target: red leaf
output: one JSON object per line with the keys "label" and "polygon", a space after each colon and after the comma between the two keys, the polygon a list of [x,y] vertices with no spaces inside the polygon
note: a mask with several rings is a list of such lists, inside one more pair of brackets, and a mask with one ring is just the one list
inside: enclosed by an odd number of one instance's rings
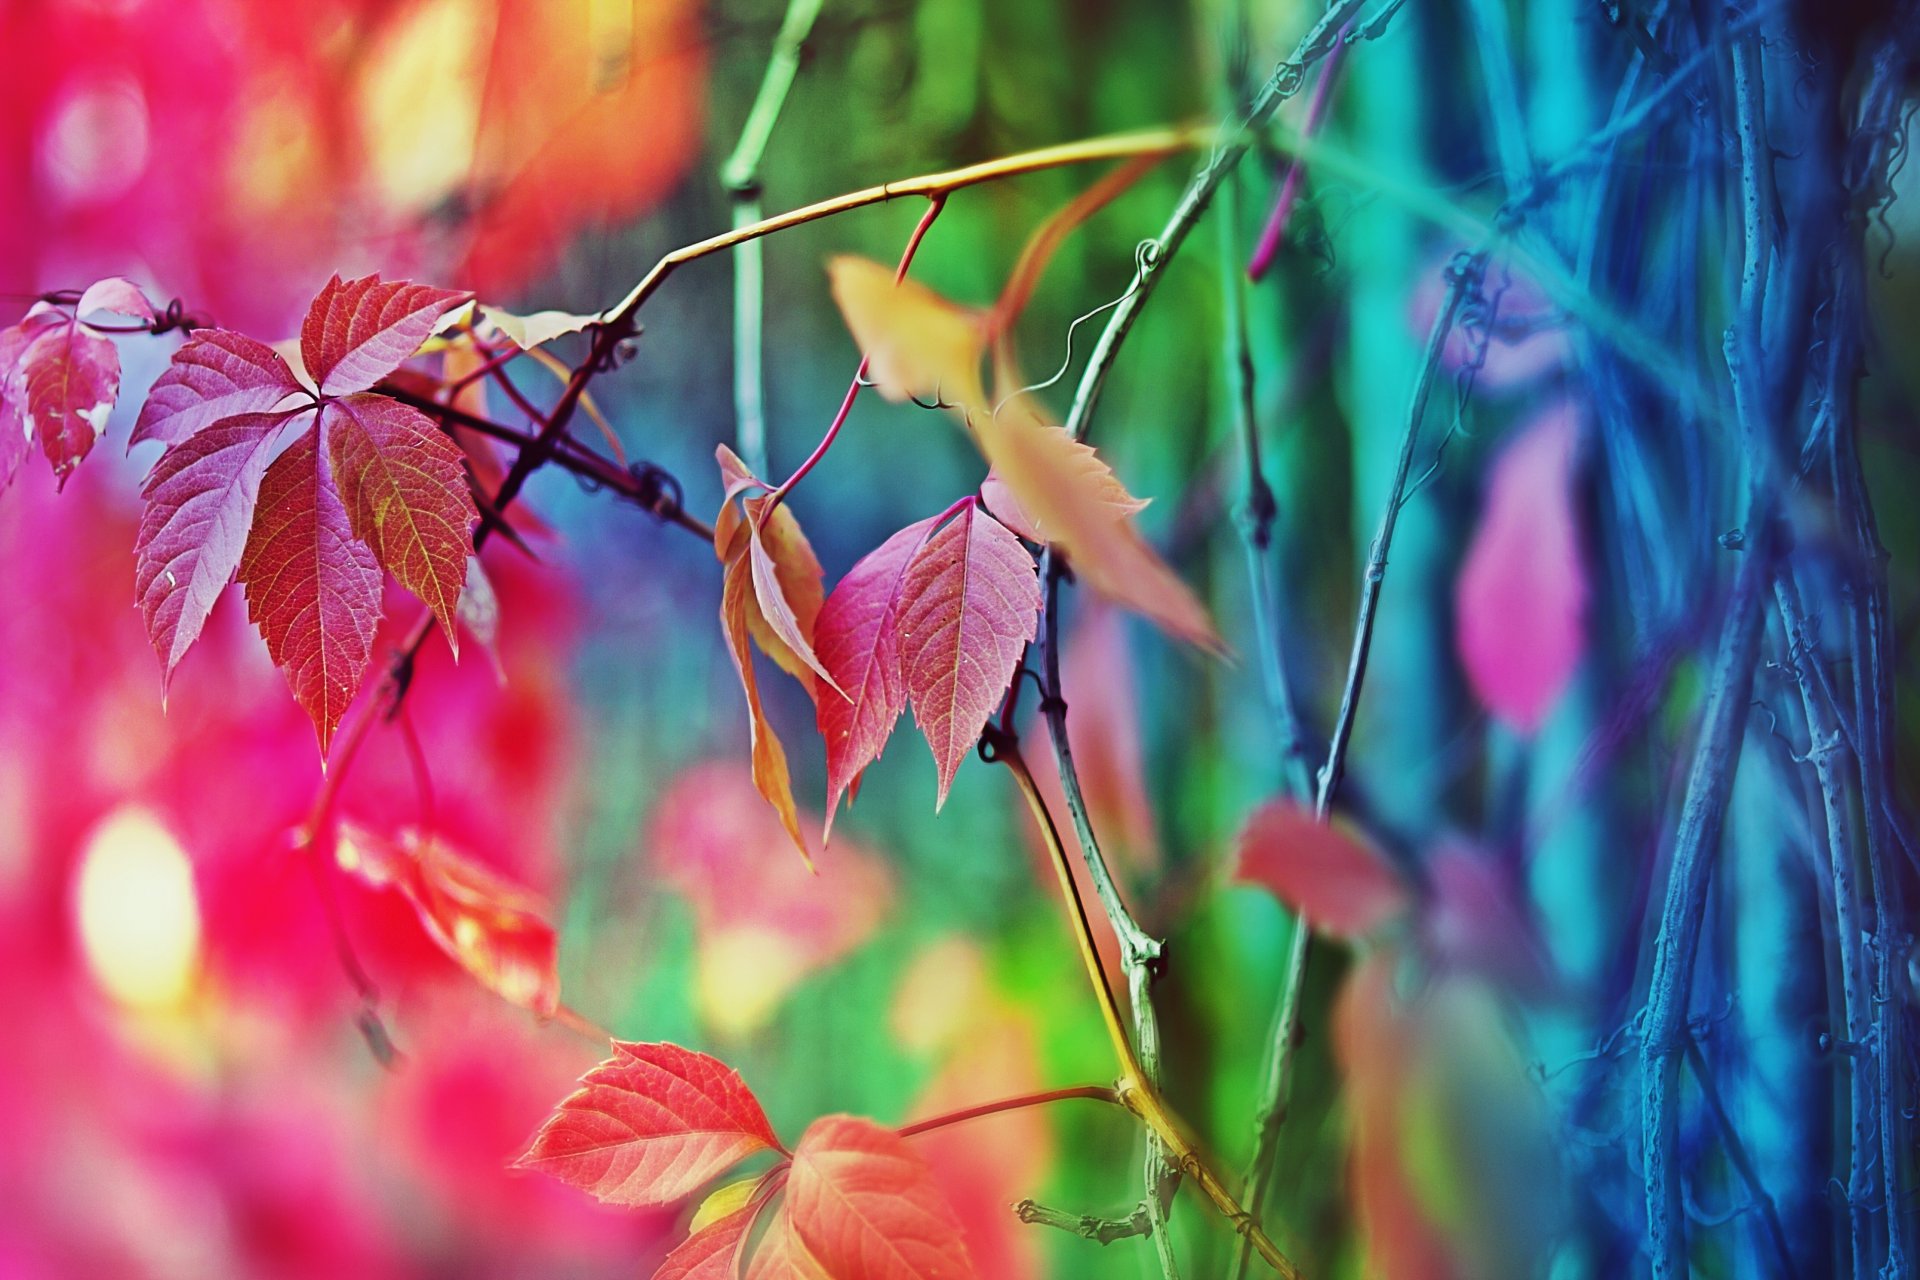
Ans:
{"label": "red leaf", "polygon": [[1307,918],[1316,928],[1351,938],[1369,935],[1409,906],[1408,890],[1398,875],[1363,841],[1335,826],[1317,821],[1309,810],[1289,800],[1275,800],[1262,805],[1251,817],[1240,838],[1238,879],[1267,889],[1284,904]]}
{"label": "red leaf", "polygon": [[245,584],[250,619],[258,624],[275,664],[283,670],[296,699],[313,720],[323,755],[340,718],[357,693],[365,672],[381,610],[382,573],[370,549],[355,539],[318,440],[318,424],[301,434],[268,468],[260,488],[257,514],[240,563],[239,578]]}
{"label": "red leaf", "polygon": [[1174,636],[1215,652],[1223,647],[1203,605],[1142,538],[1128,517],[1125,504],[1133,502],[1099,459],[1061,427],[1044,421],[1028,401],[1020,401],[998,415],[974,414],[969,421],[993,470],[1016,502],[1022,518],[1066,553],[1075,572],[1088,586],[1113,601],[1142,614]]}
{"label": "red leaf", "polygon": [[221,419],[243,413],[263,412],[274,408],[287,396],[301,391],[300,385],[284,359],[269,346],[236,332],[218,329],[201,331],[175,353],[169,366],[153,384],[135,425],[128,447],[152,438],[173,445]]}
{"label": "red leaf", "polygon": [[473,554],[472,525],[478,514],[468,488],[461,450],[422,413],[385,396],[357,394],[329,402],[322,413],[334,475],[354,534],[370,546],[381,565],[431,609],[457,655],[456,611],[469,557]]}
{"label": "red leaf", "polygon": [[396,889],[410,903],[429,938],[482,984],[510,1002],[550,1017],[559,1005],[556,933],[545,917],[545,906],[537,898],[437,837],[408,829],[391,838],[352,824],[343,824],[335,856],[341,868],[373,887]]}
{"label": "red leaf", "polygon": [[105,310],[132,319],[150,321],[156,319],[156,312],[142,291],[130,281],[122,277],[107,277],[92,284],[82,294],[75,308],[75,317],[83,318]]}
{"label": "red leaf", "polygon": [[472,299],[470,294],[401,281],[383,283],[377,274],[345,282],[336,274],[315,298],[301,328],[301,357],[321,394],[339,395],[366,390],[397,368],[417,351],[442,315]]}
{"label": "red leaf", "polygon": [[1511,443],[1495,463],[1482,517],[1466,556],[1456,590],[1457,645],[1470,682],[1484,706],[1524,734],[1536,731],[1576,670],[1585,648],[1585,613],[1588,591],[1574,508],[1572,467],[1578,435],[1573,407],[1562,402]]}
{"label": "red leaf", "polygon": [[615,1055],[586,1073],[578,1090],[562,1102],[515,1165],[542,1170],[609,1203],[634,1207],[673,1203],[757,1151],[781,1149],[758,1102],[736,1072],[711,1057],[672,1044],[615,1042]]}
{"label": "red leaf", "polygon": [[1033,638],[1042,601],[1035,563],[1018,538],[987,514],[974,499],[966,499],[955,519],[928,539],[905,571],[899,617],[899,645],[906,687],[916,719],[933,752],[939,772],[938,805],[943,805],[953,777],[1003,696],[1026,643]]}
{"label": "red leaf", "polygon": [[819,1260],[799,1237],[789,1214],[782,1212],[773,1222],[753,1253],[744,1280],[841,1280],[840,1276],[830,1275]]}
{"label": "red leaf", "polygon": [[24,431],[38,440],[61,486],[104,431],[119,390],[120,362],[113,343],[69,319],[49,325],[30,341],[16,366],[24,388]]}
{"label": "red leaf", "polygon": [[814,635],[819,658],[845,697],[817,699],[817,723],[826,747],[828,798],[825,832],[829,833],[842,796],[869,764],[876,760],[908,700],[897,625],[908,568],[930,535],[938,517],[922,520],[899,531],[853,566],[828,596],[815,622]]}
{"label": "red leaf", "polygon": [[241,562],[273,443],[290,420],[289,415],[253,413],[230,417],[169,449],[154,468],[143,489],[144,506],[135,545],[136,565],[135,589],[150,639],[163,667],[163,683],[198,636],[211,610]]}
{"label": "red leaf", "polygon": [[864,1280],[955,1280],[976,1275],[957,1216],[940,1191],[925,1160],[900,1135],[863,1118],[830,1115],[812,1123],[795,1150],[784,1212],[795,1234],[830,1277]]}

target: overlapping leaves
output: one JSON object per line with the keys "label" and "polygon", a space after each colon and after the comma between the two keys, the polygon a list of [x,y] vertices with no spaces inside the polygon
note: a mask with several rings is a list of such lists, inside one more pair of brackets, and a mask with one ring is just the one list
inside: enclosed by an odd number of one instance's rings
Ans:
{"label": "overlapping leaves", "polygon": [[345,282],[336,276],[320,291],[302,327],[300,349],[310,386],[273,349],[233,331],[203,330],[180,349],[147,398],[133,440],[158,439],[169,445],[144,487],[146,505],[136,546],[136,592],[166,679],[203,629],[217,596],[236,575],[245,586],[250,613],[300,704],[314,721],[322,751],[362,683],[380,613],[383,569],[428,605],[450,640],[457,644],[456,613],[471,554],[475,508],[460,450],[419,411],[368,390],[415,352],[444,314],[468,300],[465,294],[371,276]]}
{"label": "overlapping leaves", "polygon": [[758,1102],[739,1075],[714,1058],[673,1045],[614,1042],[614,1057],[590,1070],[534,1138],[519,1166],[542,1170],[609,1203],[636,1207],[666,1205],[683,1200],[751,1156],[772,1151],[777,1163],[761,1176],[716,1191],[695,1218],[692,1234],[656,1270],[653,1280],[733,1280],[738,1276],[822,1280],[966,1280],[976,1274],[957,1215],[936,1184],[928,1164],[900,1134],[864,1118],[834,1114],[814,1121],[791,1151],[776,1138]]}

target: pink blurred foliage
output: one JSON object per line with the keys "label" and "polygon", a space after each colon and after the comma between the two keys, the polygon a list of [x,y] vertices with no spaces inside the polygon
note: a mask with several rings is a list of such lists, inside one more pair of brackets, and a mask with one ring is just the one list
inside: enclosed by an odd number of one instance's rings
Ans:
{"label": "pink blurred foliage", "polygon": [[[0,1015],[13,1030],[1,1060],[0,1275],[29,1277],[103,1274],[289,1277],[628,1273],[664,1243],[665,1220],[607,1213],[504,1166],[597,1049],[498,1000],[442,955],[402,904],[336,879],[347,928],[377,984],[402,1057],[384,1073],[351,1027],[356,997],[340,970],[307,863],[290,834],[309,812],[321,775],[311,731],[230,592],[175,678],[163,711],[159,669],[133,604],[134,494],[114,467],[82,468],[57,499],[48,483],[17,486],[0,505],[0,545],[20,606],[0,612],[0,965]],[[561,891],[557,820],[580,748],[566,677],[581,619],[576,592],[564,575],[503,544],[488,559],[501,604],[506,685],[478,653],[456,667],[442,643],[427,646],[407,706],[432,764],[432,821],[488,865],[543,892]],[[151,816],[188,858],[201,935],[190,988],[163,1010],[125,1007],[101,981],[84,924],[83,863],[103,824],[132,810]],[[381,830],[423,822],[423,800],[397,731],[377,729],[341,790],[340,812]],[[421,607],[395,589],[388,602],[397,627]]]}
{"label": "pink blurred foliage", "polygon": [[1461,661],[1476,695],[1492,713],[1524,734],[1536,731],[1576,671],[1586,647],[1587,571],[1580,541],[1574,483],[1574,464],[1579,435],[1577,408],[1563,398],[1553,402],[1511,439],[1493,465],[1481,518],[1466,555],[1456,587],[1456,638]]}

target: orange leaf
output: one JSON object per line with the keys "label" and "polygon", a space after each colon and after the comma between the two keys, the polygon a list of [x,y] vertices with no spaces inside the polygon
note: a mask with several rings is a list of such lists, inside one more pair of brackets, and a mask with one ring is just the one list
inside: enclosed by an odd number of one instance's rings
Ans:
{"label": "orange leaf", "polygon": [[957,1217],[939,1188],[925,1159],[896,1133],[863,1118],[841,1115],[816,1119],[795,1149],[784,1212],[795,1236],[829,1276],[881,1280],[963,1280],[976,1275]]}
{"label": "orange leaf", "polygon": [[1060,426],[1045,422],[1030,402],[1022,399],[997,415],[973,414],[969,421],[984,454],[1027,522],[1065,553],[1081,581],[1107,598],[1145,616],[1176,637],[1217,653],[1224,649],[1203,604],[1141,537],[1120,501],[1132,502],[1104,464]]}
{"label": "orange leaf", "polygon": [[822,568],[796,518],[785,503],[768,511],[766,498],[744,500],[751,534],[748,557],[757,609],[748,617],[754,638],[763,651],[792,676],[818,701],[815,676],[824,681],[843,700],[846,695],[817,657],[813,645],[815,625],[824,597]]}
{"label": "orange leaf", "polygon": [[344,822],[336,848],[336,859],[341,868],[372,887],[394,889],[409,901],[429,938],[482,984],[513,1003],[551,1017],[559,1003],[555,931],[546,921],[544,904],[527,891],[432,835],[408,828],[390,837]]}
{"label": "orange leaf", "polygon": [[720,615],[729,650],[749,706],[753,780],[761,795],[773,806],[793,843],[811,867],[811,859],[798,821],[784,748],[764,713],[753,666],[750,638],[760,614],[755,601],[749,559],[750,535],[737,525],[726,555]]}
{"label": "orange leaf", "polygon": [[928,401],[938,398],[964,406],[984,405],[986,398],[978,367],[986,342],[985,320],[979,313],[956,306],[932,290],[910,279],[895,285],[894,269],[869,260],[842,254],[828,263],[832,292],[852,334],[867,359],[870,378],[887,399],[897,402],[913,397]]}

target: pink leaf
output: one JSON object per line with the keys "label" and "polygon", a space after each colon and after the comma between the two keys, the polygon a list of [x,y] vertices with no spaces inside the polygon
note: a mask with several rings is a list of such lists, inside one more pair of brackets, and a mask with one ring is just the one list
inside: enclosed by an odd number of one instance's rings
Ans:
{"label": "pink leaf", "polygon": [[135,592],[166,681],[199,634],[214,604],[240,564],[254,516],[258,492],[271,455],[271,446],[290,419],[286,414],[253,413],[230,417],[167,450],[143,487],[144,506],[135,545],[136,569]]}
{"label": "pink leaf", "polygon": [[354,537],[318,439],[318,425],[304,432],[269,466],[261,484],[256,516],[238,571],[245,586],[250,618],[259,626],[275,664],[282,669],[297,700],[313,720],[323,755],[340,718],[361,686],[381,612],[382,573],[371,551]]}
{"label": "pink leaf", "polygon": [[854,566],[828,596],[815,622],[814,635],[818,656],[844,697],[817,700],[817,723],[826,747],[828,799],[825,831],[829,833],[842,796],[866,767],[877,759],[907,701],[897,624],[908,567],[929,537],[937,518],[926,519],[900,530]]}
{"label": "pink leaf", "polygon": [[17,368],[24,385],[24,411],[27,433],[38,440],[62,488],[74,467],[85,457],[105,428],[119,390],[120,362],[113,343],[70,320],[47,326],[35,336],[19,359]]}
{"label": "pink leaf", "polygon": [[1363,841],[1331,825],[1317,821],[1308,809],[1289,800],[1275,800],[1262,805],[1251,817],[1240,838],[1238,879],[1264,888],[1319,929],[1354,939],[1369,935],[1409,907],[1408,891],[1398,875]]}
{"label": "pink leaf", "polygon": [[153,438],[172,445],[225,417],[269,410],[301,388],[290,367],[278,353],[254,339],[230,330],[202,330],[175,353],[171,363],[155,382],[138,417],[128,447]]}
{"label": "pink leaf", "polygon": [[26,394],[24,377],[19,368],[20,359],[36,335],[59,318],[50,313],[31,314],[17,324],[0,330],[0,493],[4,491],[31,450],[32,426],[25,413]]}
{"label": "pink leaf", "polygon": [[75,308],[75,316],[83,318],[104,310],[132,319],[150,321],[156,319],[156,312],[142,291],[130,281],[122,277],[107,277],[92,284],[83,292]]}
{"label": "pink leaf", "polygon": [[606,1202],[632,1207],[673,1203],[755,1152],[780,1148],[760,1106],[738,1074],[714,1058],[672,1044],[615,1042],[614,1056],[583,1075],[580,1089],[563,1101],[538,1132],[516,1167],[539,1169]]}
{"label": "pink leaf", "polygon": [[302,324],[301,357],[318,390],[324,395],[342,395],[368,389],[414,354],[443,315],[470,300],[473,295],[401,281],[383,283],[377,274],[343,282],[337,274],[321,289]]}
{"label": "pink leaf", "polygon": [[917,721],[934,754],[939,774],[938,804],[943,804],[953,777],[1003,696],[1026,643],[1033,638],[1042,601],[1034,560],[1017,538],[969,497],[954,520],[929,538],[905,571],[898,624],[900,650],[907,692]]}
{"label": "pink leaf", "polygon": [[784,1212],[795,1234],[828,1276],[878,1280],[957,1280],[976,1275],[957,1216],[941,1192],[926,1161],[899,1135],[863,1118],[830,1115],[811,1124],[794,1153]]}
{"label": "pink leaf", "polygon": [[1579,665],[1585,646],[1585,613],[1588,589],[1575,516],[1572,471],[1577,432],[1573,407],[1563,404],[1550,411],[1508,446],[1495,464],[1480,524],[1466,556],[1456,590],[1457,642],[1463,666],[1478,697],[1492,713],[1525,734],[1537,729]]}
{"label": "pink leaf", "polygon": [[456,611],[469,557],[473,554],[472,525],[478,515],[469,490],[461,450],[422,413],[385,396],[357,394],[328,402],[322,414],[333,470],[353,534],[371,547],[379,563],[431,610],[457,655]]}

